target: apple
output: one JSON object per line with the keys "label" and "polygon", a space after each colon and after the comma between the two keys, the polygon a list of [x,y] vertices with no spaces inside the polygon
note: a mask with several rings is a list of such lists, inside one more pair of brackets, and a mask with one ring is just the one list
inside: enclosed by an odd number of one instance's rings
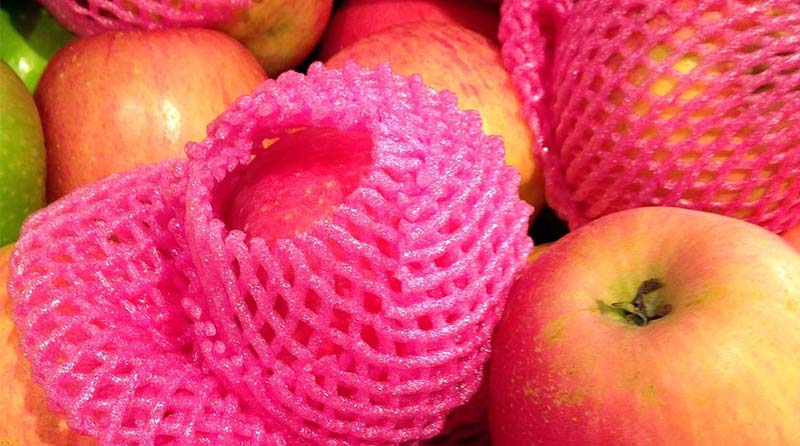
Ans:
{"label": "apple", "polygon": [[325,63],[329,67],[341,67],[350,59],[365,67],[373,67],[387,61],[391,64],[393,70],[402,75],[420,74],[425,84],[437,90],[448,90],[454,92],[458,98],[459,107],[465,110],[477,110],[483,120],[483,131],[489,135],[498,135],[503,137],[506,150],[506,162],[520,171],[521,177],[520,196],[539,210],[544,202],[543,175],[534,158],[534,149],[538,140],[527,124],[522,112],[521,104],[515,93],[509,75],[503,67],[498,48],[490,39],[457,25],[434,22],[412,22],[391,27],[363,39],[335,55]]}
{"label": "apple", "polygon": [[330,17],[333,0],[252,0],[252,5],[237,12],[236,18],[218,25],[217,28],[236,38],[248,48],[258,59],[268,76],[273,77],[300,64],[311,52],[321,37]]}
{"label": "apple", "polygon": [[494,41],[497,40],[499,13],[497,6],[482,3],[475,0],[346,0],[337,5],[321,42],[319,53],[321,59],[325,60],[363,38],[394,25],[418,21],[433,21],[457,24],[481,34]]}
{"label": "apple", "polygon": [[790,229],[782,234],[782,237],[793,247],[800,252],[800,224]]}
{"label": "apple", "polygon": [[251,237],[259,237],[269,240],[284,237],[292,237],[299,232],[307,231],[313,223],[327,217],[360,183],[363,176],[371,166],[372,138],[367,134],[342,132],[331,129],[307,128],[284,136],[264,150],[260,151],[229,190],[225,218],[230,228],[242,230]]}
{"label": "apple", "polygon": [[528,262],[534,262],[538,259],[552,246],[553,242],[547,242],[549,243],[536,244],[528,258]]}
{"label": "apple", "polygon": [[59,25],[49,13],[35,3],[26,1],[12,0],[0,6],[0,58],[10,65],[30,90],[34,91],[37,84],[47,63],[56,51],[70,41],[74,36]]}
{"label": "apple", "polygon": [[67,427],[65,417],[49,410],[45,398],[44,392],[32,381],[30,364],[21,353],[19,343],[19,334],[15,327],[11,318],[12,303],[6,290],[9,278],[9,258],[13,250],[13,244],[0,248],[0,404],[3,408],[3,415],[0,419],[0,445],[25,446],[67,446],[96,444],[94,440],[80,435]]}
{"label": "apple", "polygon": [[534,263],[529,264],[513,287],[503,317],[494,336],[490,378],[490,424],[494,446],[562,445],[735,446],[793,446],[800,436],[800,373],[800,256],[777,235],[747,222],[714,214],[676,208],[650,207],[614,213],[588,224],[560,239]]}
{"label": "apple", "polygon": [[27,88],[11,68],[4,62],[0,61],[0,245],[9,243],[17,239],[23,220],[32,212],[45,205],[45,150],[41,123],[34,100]]}
{"label": "apple", "polygon": [[[582,0],[575,3],[556,40],[548,100],[551,137],[542,159],[546,172],[548,202],[573,229],[605,214],[640,206],[675,206],[713,212],[749,221],[780,233],[800,223],[800,183],[795,172],[800,168],[800,132],[794,124],[800,117],[800,66],[794,58],[800,26],[787,20],[800,14],[800,1],[732,2],[723,7],[714,3],[664,0],[643,3],[638,0]],[[523,59],[508,53],[508,59]]]}
{"label": "apple", "polygon": [[78,39],[58,52],[47,67],[35,95],[41,114],[47,150],[47,194],[49,200],[54,200],[82,185],[98,180],[112,173],[128,170],[136,166],[185,156],[184,145],[191,140],[201,140],[205,135],[205,126],[241,95],[248,93],[265,79],[263,71],[253,56],[235,40],[217,31],[200,29],[169,29],[171,30],[116,32]]}

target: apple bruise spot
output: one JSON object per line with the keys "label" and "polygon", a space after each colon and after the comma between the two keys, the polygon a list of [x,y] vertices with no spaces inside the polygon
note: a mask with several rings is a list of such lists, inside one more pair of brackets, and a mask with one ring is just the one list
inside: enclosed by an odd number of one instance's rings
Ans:
{"label": "apple bruise spot", "polygon": [[660,304],[654,292],[663,288],[664,284],[659,279],[651,278],[641,283],[632,301],[626,301],[616,302],[609,305],[604,302],[597,300],[601,313],[614,313],[626,322],[640,327],[648,325],[651,321],[659,319],[669,314],[673,308],[670,304]]}
{"label": "apple bruise spot", "polygon": [[371,154],[372,142],[370,134],[343,132],[327,128],[307,128],[283,136],[263,151],[257,151],[251,162],[235,175],[231,182],[232,186],[218,202],[225,203],[224,219],[230,228],[244,231],[248,237],[260,237],[269,241],[307,231],[315,223],[328,217],[360,183],[372,164]]}

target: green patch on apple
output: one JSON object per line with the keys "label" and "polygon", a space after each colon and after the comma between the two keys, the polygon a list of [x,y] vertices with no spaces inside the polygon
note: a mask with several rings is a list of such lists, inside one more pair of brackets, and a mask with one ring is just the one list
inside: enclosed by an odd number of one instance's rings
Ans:
{"label": "green patch on apple", "polygon": [[33,98],[23,82],[5,62],[0,62],[0,246],[16,240],[22,223],[29,214],[45,205],[45,148],[40,118]]}
{"label": "green patch on apple", "polygon": [[27,0],[5,0],[0,7],[0,58],[12,68],[22,80],[30,91],[34,91],[47,63],[56,51],[74,38],[73,34],[66,30],[45,10],[34,2]]}

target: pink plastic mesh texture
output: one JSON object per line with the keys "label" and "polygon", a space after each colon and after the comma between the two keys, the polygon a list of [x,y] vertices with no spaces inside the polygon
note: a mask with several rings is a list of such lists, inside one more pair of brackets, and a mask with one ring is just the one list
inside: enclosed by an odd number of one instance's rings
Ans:
{"label": "pink plastic mesh texture", "polygon": [[[188,147],[190,179],[187,194],[187,239],[206,297],[194,303],[195,324],[205,337],[199,345],[207,366],[260,415],[282,422],[290,443],[326,446],[391,445],[432,437],[442,429],[447,414],[476,393],[489,351],[489,340],[515,272],[523,265],[532,243],[525,233],[531,209],[516,196],[520,176],[504,164],[502,140],[482,134],[479,114],[459,112],[454,95],[425,88],[418,76],[408,79],[393,75],[386,64],[373,72],[351,64],[340,71],[313,64],[307,77],[292,72],[264,85],[252,96],[240,101],[209,127],[209,139]],[[330,215],[293,237],[268,240],[226,228],[214,203],[219,186],[246,165],[261,142],[299,127],[323,127],[372,135],[372,164],[360,183]]]}
{"label": "pink plastic mesh texture", "polygon": [[14,319],[20,330],[23,351],[32,363],[33,377],[44,389],[51,407],[66,414],[71,428],[96,438],[105,446],[168,446],[231,445],[286,446],[280,435],[268,434],[260,419],[243,411],[236,397],[230,394],[215,376],[209,374],[193,352],[194,337],[181,300],[199,293],[196,275],[181,240],[185,185],[183,163],[168,163],[118,176],[73,193],[31,217],[25,225],[11,261],[13,275],[8,289],[15,304]]}
{"label": "pink plastic mesh texture", "polygon": [[[243,97],[209,127],[209,139],[189,147],[190,161],[167,163],[118,175],[74,192],[31,217],[25,224],[11,261],[12,276],[9,288],[22,347],[53,409],[66,413],[70,426],[108,446],[202,446],[414,445],[441,432],[446,415],[475,394],[489,351],[489,337],[501,313],[514,274],[524,263],[532,244],[526,233],[529,206],[517,198],[518,172],[505,166],[501,139],[483,135],[478,114],[458,112],[454,95],[434,93],[416,77],[409,80],[393,75],[386,66],[374,71],[351,66],[332,72],[316,63],[307,77],[293,73],[265,83],[251,96]],[[212,191],[239,166],[245,166],[264,138],[278,137],[297,127],[323,127],[369,134],[374,142],[372,163],[363,180],[330,215],[295,236],[268,241],[228,229],[213,216]]]}
{"label": "pink plastic mesh texture", "polygon": [[[677,206],[713,212],[751,221],[779,233],[800,222],[800,127],[795,125],[800,113],[800,53],[797,38],[800,33],[800,3],[793,0],[678,0],[580,0],[561,22],[545,99],[552,111],[544,116],[549,148],[542,152],[548,202],[573,228],[603,215],[628,208],[649,205]],[[519,25],[511,39],[505,36],[509,51],[536,60],[536,52],[521,46],[527,36],[537,37],[536,23],[518,0],[505,4],[503,22]],[[518,60],[505,58],[512,70]]]}
{"label": "pink plastic mesh texture", "polygon": [[[478,390],[469,402],[453,411],[448,417],[445,426],[440,435],[422,443],[423,446],[490,446],[491,442],[488,421],[488,376],[484,376],[483,381]],[[486,370],[490,369],[487,364]]]}
{"label": "pink plastic mesh texture", "polygon": [[172,28],[209,26],[231,18],[236,10],[250,6],[250,0],[74,0],[38,0],[65,27],[79,36],[92,35],[108,31],[121,31],[126,30]]}

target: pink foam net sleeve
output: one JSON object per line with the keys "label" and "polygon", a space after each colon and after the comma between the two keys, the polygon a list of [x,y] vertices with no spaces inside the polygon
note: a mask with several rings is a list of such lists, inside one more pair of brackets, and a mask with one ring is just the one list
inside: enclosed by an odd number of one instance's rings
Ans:
{"label": "pink foam net sleeve", "polygon": [[180,243],[182,224],[175,211],[182,208],[185,186],[182,164],[164,164],[115,177],[75,193],[46,208],[28,220],[11,260],[12,278],[9,291],[14,301],[14,321],[20,330],[22,349],[31,362],[34,380],[42,385],[52,408],[66,414],[71,428],[98,439],[102,445],[247,445],[284,446],[283,438],[267,433],[259,418],[243,413],[238,402],[191,354],[193,339],[191,323],[180,304],[182,299],[199,292],[193,267]]}
{"label": "pink foam net sleeve", "polygon": [[237,9],[245,8],[250,5],[250,0],[181,0],[177,1],[159,0],[38,0],[64,27],[81,36],[92,35],[109,31],[209,26],[232,18]]}
{"label": "pink foam net sleeve", "polygon": [[[740,218],[780,233],[800,222],[800,182],[796,181],[800,167],[800,127],[794,125],[800,113],[800,58],[796,37],[800,31],[800,3],[790,0],[756,1],[672,0],[581,0],[559,17],[552,58],[546,69],[546,145],[540,156],[545,169],[547,201],[573,228],[608,213],[634,207],[652,205],[692,208]],[[511,70],[521,70],[526,60],[538,60],[535,43],[539,25],[533,12],[537,2],[510,0],[503,5],[506,32],[504,46],[505,61]],[[538,104],[541,96],[526,93],[531,77],[523,74],[517,79],[519,92],[529,103]]]}
{"label": "pink foam net sleeve", "polygon": [[[199,309],[195,323],[215,326],[203,342],[202,354],[212,370],[263,416],[283,420],[287,433],[318,445],[391,445],[436,435],[450,410],[466,402],[479,386],[482,367],[489,355],[489,338],[503,308],[505,295],[531,244],[525,233],[530,208],[515,196],[519,176],[504,165],[502,140],[483,135],[478,114],[459,112],[453,94],[437,94],[422,84],[420,77],[398,78],[385,65],[376,71],[364,71],[352,64],[340,71],[330,71],[318,64],[312,66],[307,77],[290,73],[237,104],[211,126],[208,140],[188,147],[190,183],[187,192],[187,239],[194,262],[205,266],[198,271],[208,299],[196,302]],[[246,164],[262,141],[300,127],[325,127],[371,135],[373,164],[356,189],[329,216],[294,237],[268,241],[226,228],[214,206],[213,191],[239,167]]]}
{"label": "pink foam net sleeve", "polygon": [[[530,207],[517,197],[518,173],[505,165],[501,139],[483,135],[478,114],[459,112],[454,95],[428,90],[418,77],[408,79],[393,75],[387,66],[368,71],[353,66],[331,71],[316,63],[305,76],[291,72],[243,97],[210,126],[207,140],[188,146],[189,161],[168,163],[114,176],[69,195],[29,218],[12,257],[11,295],[22,347],[53,409],[66,413],[70,427],[99,439],[102,445],[145,445],[380,446],[417,444],[442,432],[447,415],[476,394],[489,353],[489,337],[503,309],[508,288],[532,246],[526,232]],[[307,126],[368,134],[373,142],[371,164],[358,185],[327,215],[294,235],[267,240],[228,228],[218,213],[224,184],[244,170],[264,141]]]}

